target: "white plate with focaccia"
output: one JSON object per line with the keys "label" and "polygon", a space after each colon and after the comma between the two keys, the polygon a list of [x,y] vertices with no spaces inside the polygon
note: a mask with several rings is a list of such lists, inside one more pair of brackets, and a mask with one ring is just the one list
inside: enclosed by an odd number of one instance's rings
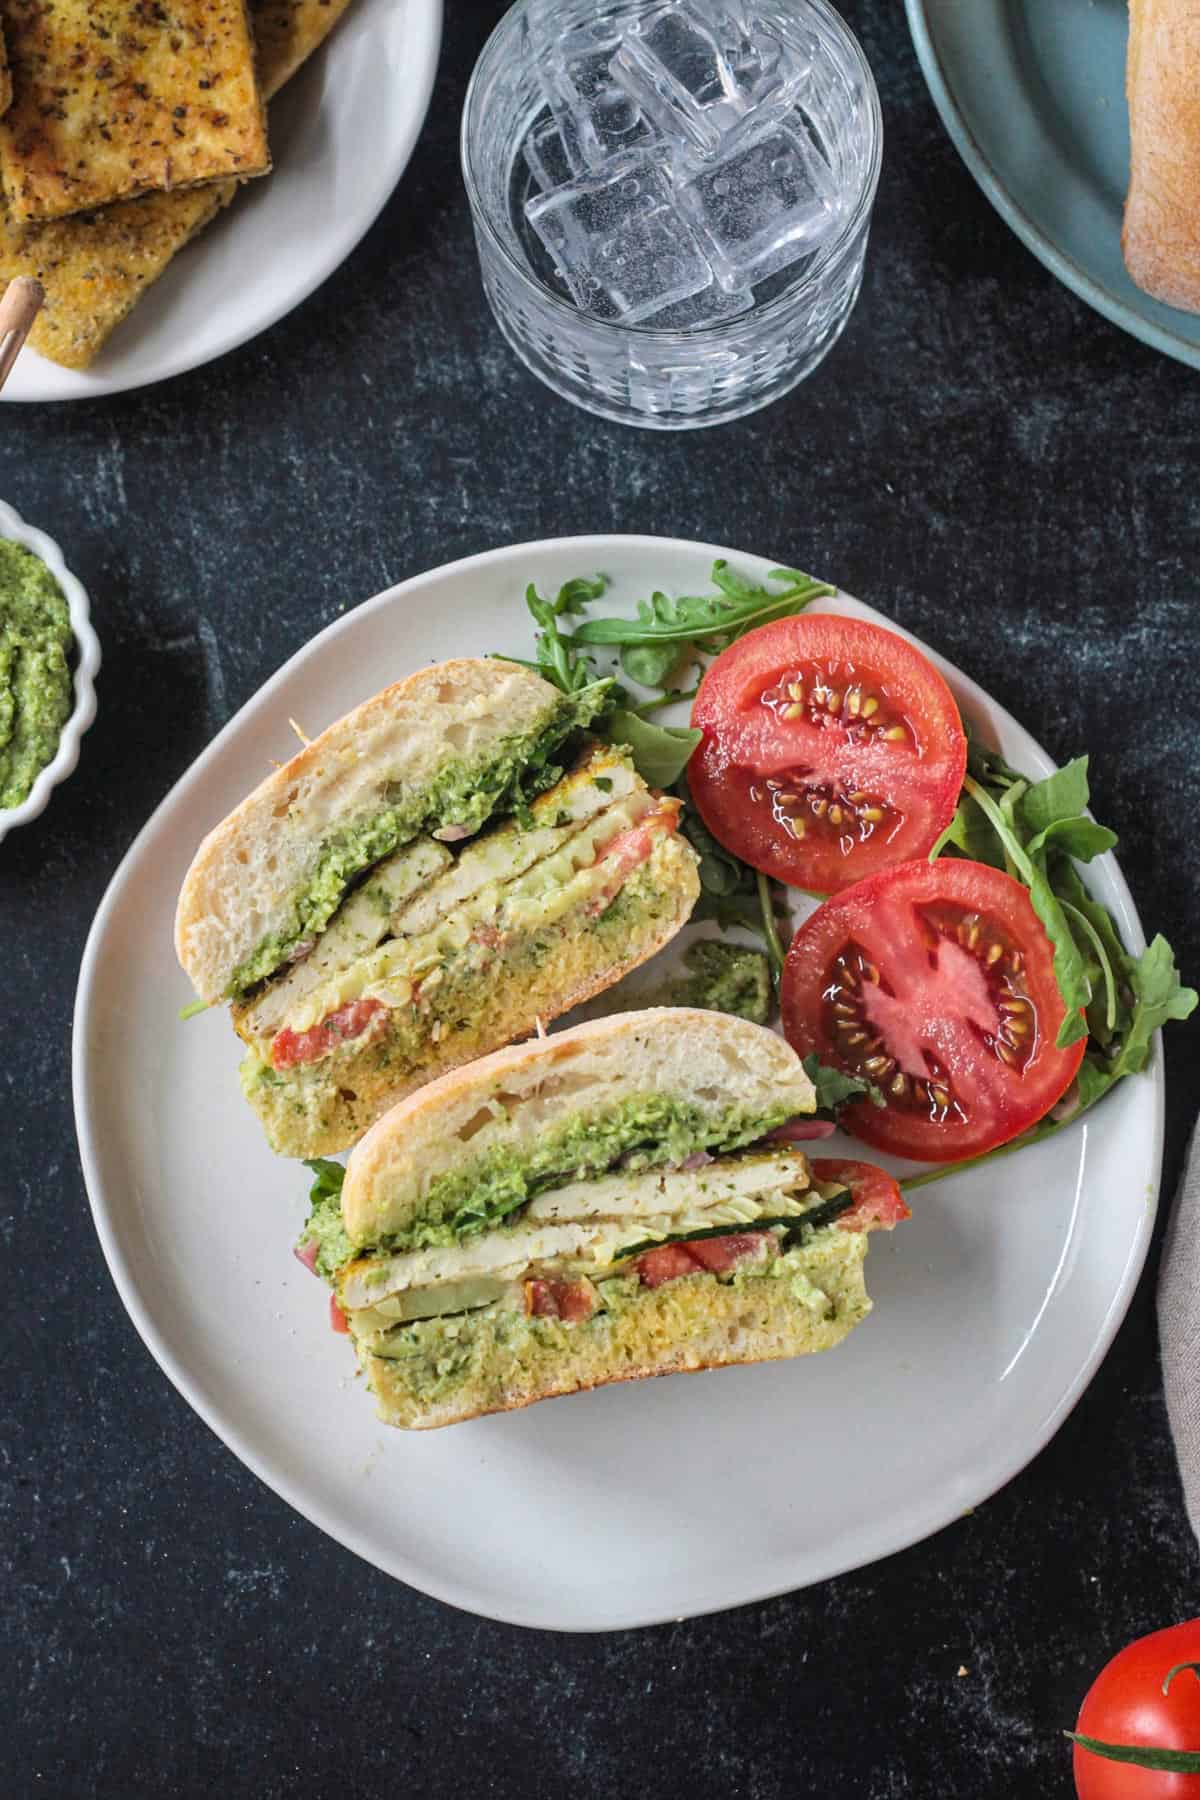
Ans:
{"label": "white plate with focaccia", "polygon": [[[330,1327],[328,1295],[292,1252],[307,1230],[310,1176],[294,1156],[274,1155],[238,1084],[239,1044],[221,1007],[180,1024],[190,986],[176,963],[173,930],[180,889],[201,839],[295,748],[290,720],[315,735],[389,683],[450,658],[533,652],[526,584],[552,595],[574,577],[607,575],[604,610],[629,617],[648,594],[705,594],[717,555],[754,583],[769,579],[763,560],[669,539],[609,537],[558,540],[494,551],[404,582],[338,620],[291,660],[237,715],[158,809],[128,854],[99,911],[84,957],[75,1019],[74,1099],[83,1163],[97,1229],[124,1305],[161,1368],[244,1463],[316,1525],[387,1573],[477,1613],[546,1629],[609,1629],[681,1617],[777,1594],[889,1554],[947,1525],[1015,1475],[1057,1429],[1095,1371],[1127,1308],[1150,1241],[1161,1152],[1161,1055],[1088,1114],[1015,1156],[985,1161],[909,1193],[913,1217],[873,1237],[865,1269],[873,1310],[828,1353],[665,1380],[633,1381],[490,1416],[435,1430],[390,1430],[374,1416],[382,1382],[357,1380],[350,1341]],[[426,1175],[450,1127],[469,1140],[520,1113],[510,1093],[539,1050],[501,1053],[502,1105],[492,1110],[451,1073],[453,1107],[430,1112],[428,1087],[363,1144],[342,1197],[370,1206],[380,1150],[414,1156]],[[963,674],[938,663],[967,722],[1035,780],[1052,767],[1033,739]],[[1133,952],[1145,941],[1112,854],[1093,863],[1091,884]],[[690,1079],[721,1097],[702,1025],[691,1025]],[[830,589],[819,608],[840,621],[887,621]],[[628,779],[608,769],[604,804],[617,805]],[[613,990],[591,1002],[591,1014],[632,1004]],[[628,1064],[650,1057],[644,1032],[631,1032]],[[838,1136],[816,1154],[865,1155]],[[715,1056],[732,1022],[711,1014]],[[354,743],[323,740],[355,764]],[[707,1342],[698,1362],[729,1359]],[[547,1051],[572,1023],[553,1021]],[[488,991],[500,1007],[501,964]]]}
{"label": "white plate with focaccia", "polygon": [[251,0],[249,17],[259,19],[259,79],[266,106],[271,172],[236,186],[220,182],[121,200],[94,211],[17,227],[10,212],[0,218],[0,281],[21,273],[41,276],[47,300],[26,352],[4,389],[3,400],[25,402],[88,398],[145,386],[200,366],[255,337],[312,293],[345,259],[375,219],[409,162],[429,104],[441,40],[441,0]]}

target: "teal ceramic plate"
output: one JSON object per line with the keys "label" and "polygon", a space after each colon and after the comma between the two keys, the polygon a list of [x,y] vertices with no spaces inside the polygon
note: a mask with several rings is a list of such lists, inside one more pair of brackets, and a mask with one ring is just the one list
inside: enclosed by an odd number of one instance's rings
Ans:
{"label": "teal ceramic plate", "polygon": [[1120,247],[1121,218],[1128,173],[1129,143],[1124,81],[1127,22],[1126,0],[905,0],[909,22],[923,72],[947,130],[982,189],[1017,235],[1060,280],[1106,317],[1151,346],[1200,368],[1200,318],[1163,306],[1142,293],[1126,274]]}

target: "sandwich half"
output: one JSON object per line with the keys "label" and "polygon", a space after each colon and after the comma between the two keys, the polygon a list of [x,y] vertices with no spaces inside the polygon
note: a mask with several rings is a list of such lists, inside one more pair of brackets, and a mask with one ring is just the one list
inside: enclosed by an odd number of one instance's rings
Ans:
{"label": "sandwich half", "polygon": [[392,1103],[439,1075],[522,1036],[611,984],[657,951],[687,920],[699,891],[695,855],[677,830],[679,804],[648,789],[625,751],[587,738],[584,728],[604,704],[605,682],[568,696],[516,664],[466,659],[425,668],[358,707],[266,780],[202,843],[182,888],[176,919],[177,954],[202,1001],[228,1000],[246,1049],[242,1088],[279,1153],[310,1158],[346,1148]]}
{"label": "sandwich half", "polygon": [[663,1008],[609,1017],[483,1058],[398,1105],[373,1127],[342,1170],[318,1163],[313,1209],[296,1254],[331,1285],[334,1328],[348,1330],[382,1420],[402,1428],[427,1429],[617,1381],[795,1356],[835,1346],[871,1309],[862,1278],[868,1228],[908,1216],[893,1183],[887,1203],[862,1204],[844,1185],[814,1180],[805,1156],[780,1128],[814,1109],[816,1097],[799,1060],[782,1038],[745,1020],[690,1008]]}

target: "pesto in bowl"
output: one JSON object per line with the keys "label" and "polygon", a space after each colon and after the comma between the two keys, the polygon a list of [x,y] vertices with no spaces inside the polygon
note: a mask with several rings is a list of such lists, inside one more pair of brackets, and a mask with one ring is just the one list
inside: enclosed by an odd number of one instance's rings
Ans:
{"label": "pesto in bowl", "polygon": [[100,648],[90,622],[88,595],[66,565],[59,547],[48,535],[25,523],[13,509],[0,500],[0,841],[15,826],[30,822],[44,810],[55,787],[68,777],[78,762],[81,738],[94,719],[96,708],[94,681],[100,662]]}
{"label": "pesto in bowl", "polygon": [[73,704],[69,658],[74,639],[66,596],[51,570],[29,547],[0,538],[0,811],[16,808],[27,799],[41,770],[53,760]]}

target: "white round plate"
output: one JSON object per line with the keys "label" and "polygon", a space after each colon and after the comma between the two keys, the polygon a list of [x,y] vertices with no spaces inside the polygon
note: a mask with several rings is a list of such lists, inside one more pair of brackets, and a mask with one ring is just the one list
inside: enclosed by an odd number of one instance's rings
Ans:
{"label": "white round plate", "polygon": [[[459,1607],[527,1626],[579,1630],[629,1627],[733,1606],[818,1581],[912,1544],[980,1503],[1024,1466],[1063,1421],[1096,1369],[1126,1309],[1150,1240],[1161,1154],[1160,1052],[1149,1075],[1127,1081],[1085,1121],[1036,1148],[916,1192],[912,1222],[873,1242],[867,1266],[875,1313],[834,1353],[778,1365],[623,1385],[424,1435],[393,1432],[377,1424],[346,1341],[329,1331],[325,1291],[289,1254],[306,1214],[306,1171],[271,1155],[237,1089],[238,1043],[218,1012],[178,1025],[175,1009],[191,996],[171,949],[175,896],[199,838],[293,745],[289,716],[312,734],[382,685],[433,659],[531,647],[525,584],[552,591],[574,574],[607,573],[614,612],[652,591],[706,592],[714,556],[761,576],[772,563],[683,541],[615,536],[556,540],[489,552],[405,582],[337,621],[290,661],[222,732],[148,822],[101,904],[84,956],[75,1018],[74,1097],[83,1165],[98,1232],[123,1301],[150,1350],[189,1402],[247,1465],[310,1520],[384,1571]],[[968,716],[995,734],[1009,760],[1038,777],[1052,766],[1033,740],[972,683],[942,663]],[[1132,948],[1144,942],[1126,887],[1110,856],[1095,867],[1096,884]],[[841,596],[822,606],[877,619],[872,610]]]}
{"label": "white round plate", "polygon": [[146,386],[205,364],[267,329],[315,290],[353,250],[383,207],[409,161],[428,108],[441,40],[442,0],[355,0],[330,37],[271,104],[269,124],[274,170],[268,177],[248,183],[231,207],[182,250],[116,331],[90,370],[68,371],[26,350],[2,392],[5,402],[86,399]]}

